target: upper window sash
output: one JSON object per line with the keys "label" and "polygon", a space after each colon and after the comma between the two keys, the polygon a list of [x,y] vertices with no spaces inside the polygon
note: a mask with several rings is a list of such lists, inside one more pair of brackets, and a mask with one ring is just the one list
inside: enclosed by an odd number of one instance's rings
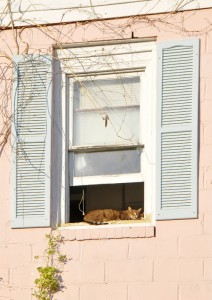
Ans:
{"label": "upper window sash", "polygon": [[[69,149],[71,150],[78,147],[82,150],[87,147],[95,147],[101,148],[105,149],[105,146],[116,146],[130,145],[132,146],[141,144],[140,123],[141,116],[140,109],[142,90],[141,78],[140,74],[129,73],[131,74],[122,74],[120,78],[113,75],[105,76],[98,76],[94,79],[89,77],[85,79],[78,78],[77,83],[74,78],[70,80],[70,113],[69,130],[70,134]],[[107,149],[109,151],[115,149]],[[90,84],[84,84],[88,82]],[[92,151],[96,150],[93,148]]]}

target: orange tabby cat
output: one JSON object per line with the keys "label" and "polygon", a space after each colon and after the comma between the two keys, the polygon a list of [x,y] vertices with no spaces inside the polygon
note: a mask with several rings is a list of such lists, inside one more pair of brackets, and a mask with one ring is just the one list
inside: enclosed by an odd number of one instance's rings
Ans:
{"label": "orange tabby cat", "polygon": [[111,209],[100,209],[91,211],[86,214],[84,218],[84,221],[88,223],[96,225],[107,224],[108,221],[121,220],[134,220],[139,219],[142,209],[140,208],[137,210],[135,210],[130,207],[127,208],[129,209],[123,211]]}

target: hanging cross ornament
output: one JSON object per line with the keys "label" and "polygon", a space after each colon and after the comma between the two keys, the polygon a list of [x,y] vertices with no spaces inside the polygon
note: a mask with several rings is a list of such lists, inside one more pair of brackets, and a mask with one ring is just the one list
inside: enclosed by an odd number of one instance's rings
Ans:
{"label": "hanging cross ornament", "polygon": [[108,123],[109,117],[105,112],[102,117],[102,118],[105,122],[105,127],[107,127]]}

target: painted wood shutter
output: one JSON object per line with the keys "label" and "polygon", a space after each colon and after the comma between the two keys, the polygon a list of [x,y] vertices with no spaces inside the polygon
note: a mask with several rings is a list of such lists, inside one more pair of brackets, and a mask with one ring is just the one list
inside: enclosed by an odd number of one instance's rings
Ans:
{"label": "painted wood shutter", "polygon": [[35,227],[41,227],[50,226],[50,187],[51,131],[51,111],[52,79],[51,60],[48,56],[32,55],[26,55],[24,56],[16,56],[14,60],[13,109],[13,126],[12,131],[13,139],[12,143],[13,159],[13,192],[12,215],[12,228]]}
{"label": "painted wood shutter", "polygon": [[193,218],[197,217],[198,161],[198,113],[199,79],[199,39],[187,39],[189,40],[165,42],[159,43],[158,48],[158,79],[157,118],[157,175],[157,200],[156,219],[160,220],[167,219],[174,219]]}

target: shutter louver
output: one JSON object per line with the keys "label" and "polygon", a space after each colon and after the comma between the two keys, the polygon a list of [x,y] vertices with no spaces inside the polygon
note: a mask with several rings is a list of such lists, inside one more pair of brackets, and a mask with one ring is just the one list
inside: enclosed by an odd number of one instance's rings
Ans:
{"label": "shutter louver", "polygon": [[162,126],[166,125],[183,124],[192,122],[192,86],[193,82],[192,78],[193,70],[193,47],[190,46],[186,47],[175,47],[163,50],[163,66],[162,95]]}
{"label": "shutter louver", "polygon": [[13,228],[32,227],[42,227],[50,225],[50,157],[51,123],[51,60],[46,56],[40,56],[29,55],[25,56],[17,56],[15,60],[15,70],[16,78],[14,82],[14,112],[13,133],[15,140],[13,144],[14,168],[14,195],[12,225]]}
{"label": "shutter louver", "polygon": [[168,43],[161,43],[158,48],[158,89],[159,93],[158,97],[157,140],[157,163],[158,167],[157,176],[157,208],[156,217],[158,220],[163,219],[172,219],[193,218],[197,217],[197,184],[198,162],[198,147],[197,143],[198,129],[198,87],[199,76],[199,40],[191,40],[170,42]]}

